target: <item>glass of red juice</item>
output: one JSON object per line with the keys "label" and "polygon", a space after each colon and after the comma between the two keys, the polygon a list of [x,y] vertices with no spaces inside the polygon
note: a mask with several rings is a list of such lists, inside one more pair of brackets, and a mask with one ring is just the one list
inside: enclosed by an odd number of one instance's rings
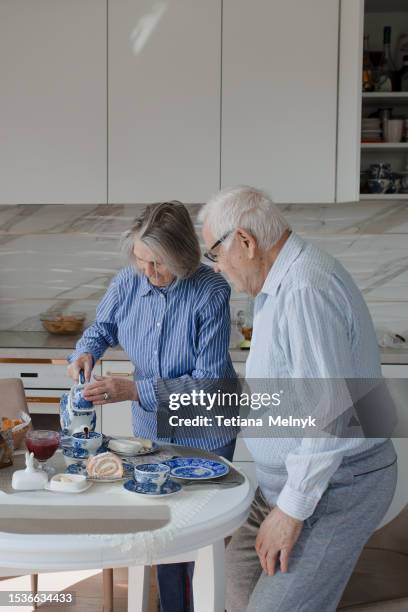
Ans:
{"label": "glass of red juice", "polygon": [[25,443],[28,451],[33,453],[35,458],[40,463],[39,467],[51,475],[55,473],[55,469],[50,466],[46,465],[47,460],[52,457],[59,446],[60,437],[58,432],[49,430],[30,430],[26,435]]}

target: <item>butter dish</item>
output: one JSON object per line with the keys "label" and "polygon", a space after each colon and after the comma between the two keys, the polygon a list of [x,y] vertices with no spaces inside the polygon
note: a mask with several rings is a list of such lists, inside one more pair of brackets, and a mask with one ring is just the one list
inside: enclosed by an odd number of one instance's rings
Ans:
{"label": "butter dish", "polygon": [[92,484],[92,483],[87,480],[85,475],[75,474],[59,473],[52,477],[49,482],[45,488],[50,491],[65,493],[79,493],[84,491],[88,489]]}
{"label": "butter dish", "polygon": [[23,491],[45,489],[44,488],[48,482],[48,477],[45,471],[39,470],[34,467],[34,456],[32,452],[30,454],[27,450],[25,454],[26,468],[23,470],[18,470],[13,473],[12,480],[12,488],[16,490],[21,490]]}

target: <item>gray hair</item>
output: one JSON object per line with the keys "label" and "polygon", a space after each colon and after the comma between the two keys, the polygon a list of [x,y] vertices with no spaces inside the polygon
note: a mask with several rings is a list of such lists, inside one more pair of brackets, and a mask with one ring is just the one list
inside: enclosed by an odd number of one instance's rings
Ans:
{"label": "gray hair", "polygon": [[135,261],[133,250],[135,241],[139,240],[151,249],[154,254],[158,256],[171,273],[179,280],[189,277],[196,271],[200,263],[201,256],[198,238],[187,208],[179,200],[148,205],[140,216],[136,218],[133,227],[122,235],[122,249],[128,256],[134,265]]}
{"label": "gray hair", "polygon": [[[249,186],[242,185],[222,190],[213,196],[201,209],[198,218],[203,223],[207,223],[216,241],[229,232],[239,227],[246,230],[256,238],[259,248],[266,250],[274,246],[282,236],[285,231],[291,229],[289,224],[279,209],[265,192]],[[228,239],[225,243],[226,249],[231,243]]]}

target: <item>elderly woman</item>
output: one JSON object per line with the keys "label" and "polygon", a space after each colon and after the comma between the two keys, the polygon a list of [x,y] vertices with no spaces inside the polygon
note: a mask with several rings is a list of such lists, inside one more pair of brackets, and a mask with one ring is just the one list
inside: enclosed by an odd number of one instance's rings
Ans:
{"label": "elderly woman", "polygon": [[[90,380],[92,368],[108,347],[119,345],[125,350],[135,367],[134,380],[111,377],[94,376],[97,381],[87,386],[84,396],[95,404],[132,400],[133,434],[157,440],[158,380],[172,379],[184,386],[187,380],[231,378],[235,376],[228,350],[230,330],[229,302],[230,288],[224,279],[210,268],[201,264],[199,242],[187,209],[179,202],[168,202],[148,206],[125,236],[124,246],[134,265],[122,269],[113,279],[96,312],[96,320],[84,333],[70,357],[69,374],[77,382],[80,369],[84,370],[86,381]],[[159,567],[158,574],[162,611],[176,612],[189,609],[193,564],[176,564]],[[233,431],[214,434],[210,428],[203,428],[201,434],[193,440],[194,446],[211,451],[231,459],[235,443]],[[177,443],[192,445],[191,439],[178,437]]]}

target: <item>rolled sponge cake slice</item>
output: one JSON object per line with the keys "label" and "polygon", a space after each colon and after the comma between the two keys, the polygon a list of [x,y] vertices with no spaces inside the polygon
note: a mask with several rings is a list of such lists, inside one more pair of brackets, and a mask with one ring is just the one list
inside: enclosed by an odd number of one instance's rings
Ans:
{"label": "rolled sponge cake slice", "polygon": [[94,456],[89,459],[86,467],[88,476],[92,478],[105,479],[119,478],[123,477],[123,464],[119,457],[110,452],[106,452]]}

